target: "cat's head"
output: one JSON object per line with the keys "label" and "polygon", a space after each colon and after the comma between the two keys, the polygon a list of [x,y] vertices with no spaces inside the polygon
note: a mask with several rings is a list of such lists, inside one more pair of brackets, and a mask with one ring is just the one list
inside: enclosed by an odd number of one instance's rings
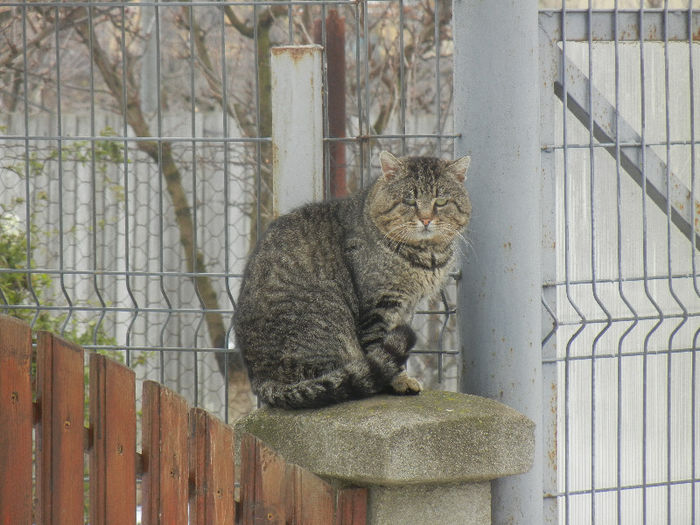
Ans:
{"label": "cat's head", "polygon": [[382,233],[394,241],[411,245],[440,244],[450,243],[468,223],[471,215],[471,204],[464,184],[471,157],[463,157],[453,161],[447,161],[432,157],[405,157],[397,158],[386,150],[379,155],[382,172],[369,194],[369,213],[373,221]]}

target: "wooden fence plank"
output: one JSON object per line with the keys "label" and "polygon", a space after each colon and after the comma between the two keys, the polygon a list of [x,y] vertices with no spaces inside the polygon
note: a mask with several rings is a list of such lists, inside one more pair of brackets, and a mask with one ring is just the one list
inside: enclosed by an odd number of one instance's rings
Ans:
{"label": "wooden fence plank", "polygon": [[28,525],[32,523],[32,443],[33,409],[31,386],[31,332],[28,325],[11,317],[0,315],[0,430],[0,500],[0,525]]}
{"label": "wooden fence plank", "polygon": [[94,525],[135,523],[136,515],[136,425],[135,402],[135,374],[132,370],[101,355],[91,354],[90,359],[90,426],[92,433],[92,444],[90,451],[90,523]]}
{"label": "wooden fence plank", "polygon": [[143,454],[146,466],[143,478],[143,525],[186,525],[188,517],[188,493],[189,471],[188,446],[188,406],[184,398],[161,385],[150,380],[143,383],[142,407],[143,415],[142,425],[143,443]]}
{"label": "wooden fence plank", "polygon": [[290,523],[309,525],[325,525],[334,523],[334,516],[335,498],[334,491],[328,483],[312,473],[296,465],[288,465],[287,486],[287,513]]}
{"label": "wooden fence plank", "polygon": [[[234,497],[234,430],[202,409],[190,410],[185,399],[156,382],[146,381],[143,386],[143,454],[136,454],[135,372],[98,354],[90,357],[90,428],[84,428],[84,371],[83,350],[53,334],[40,332],[37,355],[37,417],[31,399],[31,332],[25,323],[0,315],[0,429],[0,502],[0,525],[41,523],[46,525],[83,523],[84,517],[84,447],[89,435],[90,471],[90,523],[96,525],[112,523],[135,523],[137,458],[141,457],[143,472],[143,525],[233,524],[237,518]],[[281,456],[248,433],[241,438],[241,524],[264,523],[286,525],[366,525],[367,513],[367,490],[351,488],[340,489],[296,465],[287,463]],[[32,426],[34,417],[38,418],[36,456],[37,516],[32,513]],[[188,494],[191,498],[188,514]]]}
{"label": "wooden fence plank", "polygon": [[37,444],[39,515],[38,522],[44,525],[75,525],[84,521],[83,488],[84,464],[83,454],[84,444],[84,373],[83,350],[78,346],[70,343],[51,333],[39,332],[37,362],[37,385],[40,416]]}
{"label": "wooden fence plank", "polygon": [[190,468],[194,489],[191,496],[190,507],[190,523],[197,525],[222,524],[233,524],[235,519],[234,481],[235,467],[235,457],[233,429],[201,408],[193,408],[190,412],[191,438],[190,455]]}
{"label": "wooden fence plank", "polygon": [[367,525],[367,507],[368,491],[364,488],[345,488],[338,491],[336,505],[337,505],[335,525]]}
{"label": "wooden fence plank", "polygon": [[257,449],[255,445],[255,437],[247,433],[243,433],[240,438],[240,505],[239,509],[240,513],[239,520],[242,525],[248,525],[254,523],[255,488],[254,486],[257,476],[256,470],[257,460]]}
{"label": "wooden fence plank", "polygon": [[294,523],[287,520],[286,488],[289,482],[286,463],[283,458],[267,447],[253,435],[243,434],[241,441],[241,501],[242,525],[251,525],[259,523],[279,524]]}
{"label": "wooden fence plank", "polygon": [[367,517],[367,491],[363,489],[337,489],[318,476],[294,464],[289,464],[278,454],[252,435],[243,433],[241,441],[241,521],[243,525],[262,523],[286,525],[365,525]]}

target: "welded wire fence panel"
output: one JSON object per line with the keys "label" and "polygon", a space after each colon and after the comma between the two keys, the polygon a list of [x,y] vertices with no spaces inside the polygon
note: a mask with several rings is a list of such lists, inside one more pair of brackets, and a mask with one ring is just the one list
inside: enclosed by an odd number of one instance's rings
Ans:
{"label": "welded wire fence panel", "polygon": [[693,36],[700,27],[700,19],[694,10],[659,10],[621,11],[541,12],[542,52],[552,73],[542,94],[551,113],[543,116],[543,137],[554,141],[543,144],[543,168],[553,170],[555,279],[545,284],[544,305],[552,328],[545,333],[545,368],[556,381],[554,437],[550,450],[555,485],[545,499],[556,503],[558,523],[685,524],[700,522],[699,433],[700,410],[697,365],[700,345],[700,182],[696,173],[700,163],[698,89],[700,85],[700,46]]}
{"label": "welded wire fence panel", "polygon": [[[55,330],[91,349],[111,352],[136,369],[138,379],[156,379],[181,392],[189,401],[231,419],[251,409],[254,403],[234,349],[231,322],[245,259],[271,218],[272,177],[269,49],[276,44],[319,42],[334,50],[332,59],[324,58],[327,197],[366,186],[377,173],[376,156],[382,148],[401,154],[452,155],[451,62],[451,1],[349,1],[314,2],[3,2],[0,11],[0,310],[29,320],[35,328]],[[453,283],[442,297],[422,305],[414,321],[422,340],[409,365],[430,388],[456,388],[459,379],[458,345],[454,333],[455,303]]]}

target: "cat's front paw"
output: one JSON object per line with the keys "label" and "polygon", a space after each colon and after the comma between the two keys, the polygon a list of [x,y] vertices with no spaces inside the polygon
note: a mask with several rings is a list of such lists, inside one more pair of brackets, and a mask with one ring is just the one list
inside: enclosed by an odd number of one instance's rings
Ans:
{"label": "cat's front paw", "polygon": [[411,377],[404,371],[394,377],[391,383],[391,388],[395,394],[404,395],[417,395],[423,390],[421,383],[415,378]]}

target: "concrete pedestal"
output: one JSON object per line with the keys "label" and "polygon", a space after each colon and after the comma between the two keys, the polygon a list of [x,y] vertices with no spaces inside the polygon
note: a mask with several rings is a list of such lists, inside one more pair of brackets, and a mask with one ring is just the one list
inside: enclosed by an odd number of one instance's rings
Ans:
{"label": "concrete pedestal", "polygon": [[475,396],[445,392],[426,392],[412,397],[382,396],[332,406],[324,409],[292,411],[263,408],[243,419],[236,427],[237,431],[253,434],[285,458],[323,477],[342,483],[369,487],[368,521],[371,525],[405,523],[432,525],[436,524],[483,525],[491,523],[490,480],[527,471],[532,464],[534,451],[534,423],[519,413],[495,401]]}

